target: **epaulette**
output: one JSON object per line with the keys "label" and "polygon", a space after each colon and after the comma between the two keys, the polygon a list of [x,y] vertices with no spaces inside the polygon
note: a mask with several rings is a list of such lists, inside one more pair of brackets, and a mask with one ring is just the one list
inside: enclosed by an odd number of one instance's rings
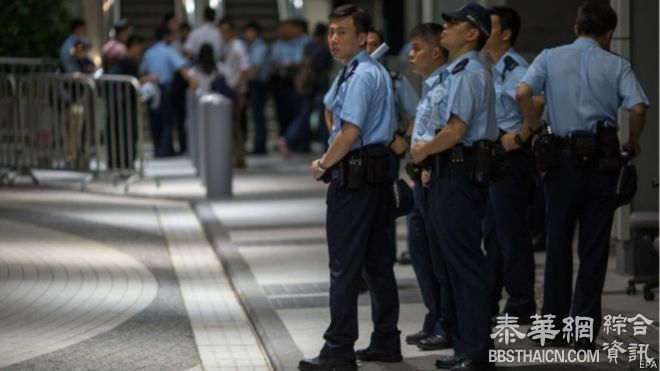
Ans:
{"label": "epaulette", "polygon": [[469,58],[465,58],[455,66],[451,72],[453,74],[455,74],[465,69],[465,68],[469,62]]}
{"label": "epaulette", "polygon": [[505,70],[507,71],[511,71],[516,68],[519,64],[514,58],[510,56],[506,56],[504,59]]}

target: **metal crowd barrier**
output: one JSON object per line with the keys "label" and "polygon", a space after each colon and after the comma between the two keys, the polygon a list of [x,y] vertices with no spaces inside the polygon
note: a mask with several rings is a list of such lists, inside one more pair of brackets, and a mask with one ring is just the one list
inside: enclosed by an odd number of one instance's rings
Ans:
{"label": "metal crowd barrier", "polygon": [[52,73],[56,72],[59,66],[58,61],[54,59],[30,58],[6,57],[0,57],[0,74],[10,74],[15,76],[19,75],[41,73]]}
{"label": "metal crowd barrier", "polygon": [[136,180],[144,178],[144,140],[143,136],[144,128],[144,105],[140,97],[140,88],[139,81],[132,76],[112,75],[103,75],[96,80],[96,95],[100,102],[97,126],[102,128],[99,133],[100,145],[104,150],[99,157],[100,162],[106,163],[103,172],[112,175],[116,185],[118,178],[126,177],[125,190]]}
{"label": "metal crowd barrier", "polygon": [[18,157],[20,153],[20,147],[18,143],[18,119],[16,85],[15,78],[11,75],[0,74],[0,180],[4,180],[11,175],[11,170],[18,165]]}
{"label": "metal crowd barrier", "polygon": [[97,129],[94,124],[95,120],[94,107],[95,88],[94,81],[89,77],[52,74],[31,74],[21,77],[18,83],[17,98],[19,118],[15,141],[19,151],[17,162],[14,166],[18,171],[32,175],[31,170],[36,168],[90,172],[92,160],[99,154],[99,144],[97,140]]}

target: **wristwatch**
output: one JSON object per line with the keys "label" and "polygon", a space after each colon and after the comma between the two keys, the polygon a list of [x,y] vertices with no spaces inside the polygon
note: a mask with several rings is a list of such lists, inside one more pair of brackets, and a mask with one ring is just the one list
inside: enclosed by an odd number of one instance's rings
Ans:
{"label": "wristwatch", "polygon": [[325,167],[324,168],[321,162],[321,159],[318,159],[317,162],[317,166],[318,170],[322,172],[326,172],[328,170]]}
{"label": "wristwatch", "polygon": [[523,141],[519,133],[515,133],[517,134],[514,137],[514,142],[520,146],[523,147],[526,143],[527,142]]}

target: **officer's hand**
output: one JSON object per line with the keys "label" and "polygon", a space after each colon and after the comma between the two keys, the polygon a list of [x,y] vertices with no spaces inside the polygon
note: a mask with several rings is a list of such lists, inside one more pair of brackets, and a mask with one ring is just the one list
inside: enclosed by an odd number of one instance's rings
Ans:
{"label": "officer's hand", "polygon": [[514,138],[519,133],[515,132],[510,132],[506,134],[505,134],[501,137],[500,141],[502,145],[507,152],[510,151],[515,150],[520,148],[520,146],[516,143]]}
{"label": "officer's hand", "polygon": [[421,181],[423,186],[426,188],[430,188],[431,173],[427,170],[423,170],[421,177]]}
{"label": "officer's hand", "polygon": [[315,180],[320,180],[320,179],[323,175],[325,172],[319,169],[318,164],[318,162],[321,160],[319,159],[312,161],[311,168],[312,174]]}
{"label": "officer's hand", "polygon": [[398,135],[395,135],[395,137],[390,146],[390,149],[396,154],[400,156],[401,155],[408,149],[408,142],[402,137]]}
{"label": "officer's hand", "polygon": [[424,161],[427,156],[428,156],[426,152],[426,142],[420,141],[419,141],[412,147],[411,152],[412,158],[414,163],[419,164]]}
{"label": "officer's hand", "polygon": [[627,152],[631,155],[631,159],[637,156],[641,153],[641,149],[639,143],[635,143],[627,142],[621,146],[622,150]]}

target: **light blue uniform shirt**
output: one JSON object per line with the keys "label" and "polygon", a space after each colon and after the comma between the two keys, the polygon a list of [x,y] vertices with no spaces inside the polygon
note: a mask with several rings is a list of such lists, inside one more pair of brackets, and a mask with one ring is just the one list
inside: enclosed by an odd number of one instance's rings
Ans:
{"label": "light blue uniform shirt", "polygon": [[496,95],[496,118],[499,129],[509,132],[515,131],[516,132],[520,131],[522,125],[523,117],[516,100],[516,93],[517,87],[527,71],[528,65],[526,60],[512,48],[509,48],[492,68],[492,77]]}
{"label": "light blue uniform shirt", "polygon": [[[343,83],[338,86],[338,92],[332,103],[333,124],[329,143],[330,145],[340,130],[343,122],[348,122],[360,128],[360,134],[362,141],[358,137],[351,149],[358,149],[361,144],[366,145],[382,143],[386,145],[391,141],[394,131],[394,123],[393,116],[394,112],[393,103],[394,99],[391,80],[385,68],[379,63],[371,58],[366,51],[362,51],[349,61],[345,67],[349,76]],[[355,60],[358,65],[353,68]]]}
{"label": "light blue uniform shirt", "polygon": [[393,80],[394,91],[395,95],[395,108],[398,116],[405,119],[414,117],[419,102],[419,98],[409,81],[403,74],[399,73],[397,74],[397,78]]}
{"label": "light blue uniform shirt", "polygon": [[340,77],[341,75],[341,69],[333,81],[332,85],[331,86],[324,96],[323,101],[323,103],[326,109],[331,110],[332,110],[332,106],[336,92],[336,88]]}
{"label": "light blue uniform shirt", "polygon": [[597,122],[606,118],[615,123],[618,107],[629,109],[640,103],[648,105],[648,100],[634,75],[629,62],[621,57],[602,49],[596,41],[590,38],[580,37],[572,43],[555,48],[543,50],[530,66],[522,81],[532,88],[534,95],[544,91],[548,116],[553,133],[561,137],[567,137],[571,132],[579,130],[595,132]]}
{"label": "light blue uniform shirt", "polygon": [[302,35],[289,41],[291,53],[289,55],[289,63],[299,63],[303,62],[304,58],[304,48],[313,40],[306,34]]}
{"label": "light blue uniform shirt", "polygon": [[270,72],[269,70],[268,55],[268,47],[264,41],[260,37],[251,43],[248,47],[248,51],[250,63],[251,66],[260,66],[259,72],[253,80],[262,82],[267,80]]}
{"label": "light blue uniform shirt", "polygon": [[475,141],[487,139],[493,141],[497,139],[498,133],[495,110],[495,93],[490,73],[480,61],[478,52],[472,51],[462,55],[454,60],[447,68],[447,77],[443,82],[445,89],[444,93],[438,102],[440,110],[444,112],[446,121],[441,121],[438,129],[442,129],[454,114],[469,127],[460,143],[469,148]]}
{"label": "light blue uniform shirt", "polygon": [[184,58],[178,51],[162,41],[159,41],[146,51],[139,70],[140,74],[154,74],[158,76],[160,84],[167,85],[171,84],[176,71],[185,66],[187,62]]}
{"label": "light blue uniform shirt", "polygon": [[71,49],[75,46],[75,44],[78,39],[75,35],[71,34],[66,38],[61,47],[59,52],[60,62],[61,67],[64,73],[70,73],[74,72],[78,70],[78,65],[74,57],[71,53]]}
{"label": "light blue uniform shirt", "polygon": [[432,141],[436,135],[435,133],[441,122],[447,122],[446,112],[440,109],[439,102],[445,94],[446,90],[442,83],[446,76],[446,71],[447,63],[438,68],[433,72],[424,80],[422,88],[422,96],[416,110],[414,125],[411,138],[411,146],[420,141]]}

